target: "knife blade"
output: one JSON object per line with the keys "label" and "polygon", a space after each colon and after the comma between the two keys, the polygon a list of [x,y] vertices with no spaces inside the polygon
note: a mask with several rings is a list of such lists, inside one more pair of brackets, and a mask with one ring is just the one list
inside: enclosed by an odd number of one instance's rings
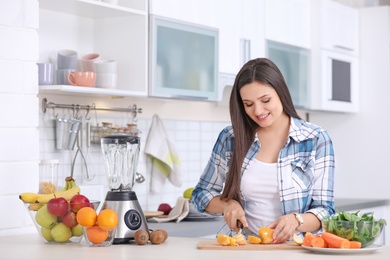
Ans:
{"label": "knife blade", "polygon": [[241,233],[247,238],[250,234],[250,236],[254,236],[259,237],[259,235],[255,232],[249,228],[248,227],[244,227],[241,221],[239,220],[237,220],[237,226],[240,230],[239,233]]}

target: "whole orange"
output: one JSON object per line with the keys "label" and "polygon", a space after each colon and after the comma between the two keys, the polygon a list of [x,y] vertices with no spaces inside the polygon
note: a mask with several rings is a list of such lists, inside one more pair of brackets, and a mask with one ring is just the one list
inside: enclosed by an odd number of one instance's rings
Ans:
{"label": "whole orange", "polygon": [[95,225],[96,223],[97,218],[97,214],[95,210],[93,208],[89,207],[83,207],[77,212],[76,219],[79,224],[84,227],[91,227]]}
{"label": "whole orange", "polygon": [[100,228],[107,231],[111,231],[115,229],[115,228],[118,224],[118,216],[116,212],[113,210],[108,208],[103,210],[98,214],[97,219],[97,223]]}
{"label": "whole orange", "polygon": [[94,244],[99,244],[103,242],[107,239],[108,235],[108,231],[104,230],[103,230],[98,226],[97,225],[90,227],[86,228],[86,234],[88,238],[89,241]]}

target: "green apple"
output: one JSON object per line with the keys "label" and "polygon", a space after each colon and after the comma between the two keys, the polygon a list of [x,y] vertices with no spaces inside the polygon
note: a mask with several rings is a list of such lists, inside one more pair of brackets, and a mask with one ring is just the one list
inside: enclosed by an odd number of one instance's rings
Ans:
{"label": "green apple", "polygon": [[57,224],[51,229],[51,236],[52,236],[54,241],[59,242],[66,242],[72,237],[72,233],[71,228],[70,228],[63,223],[62,222]]}
{"label": "green apple", "polygon": [[57,217],[50,214],[47,209],[47,205],[43,205],[37,212],[35,216],[35,219],[38,224],[42,227],[49,229],[50,229],[56,225],[57,221]]}
{"label": "green apple", "polygon": [[183,194],[183,197],[188,199],[191,200],[192,198],[192,191],[195,189],[192,187],[187,189],[186,189]]}
{"label": "green apple", "polygon": [[42,227],[41,228],[41,234],[46,241],[49,241],[47,242],[53,241],[53,238],[51,234],[51,229],[46,228]]}
{"label": "green apple", "polygon": [[83,229],[81,225],[79,224],[77,224],[77,225],[71,228],[72,234],[74,236],[81,236],[83,233]]}

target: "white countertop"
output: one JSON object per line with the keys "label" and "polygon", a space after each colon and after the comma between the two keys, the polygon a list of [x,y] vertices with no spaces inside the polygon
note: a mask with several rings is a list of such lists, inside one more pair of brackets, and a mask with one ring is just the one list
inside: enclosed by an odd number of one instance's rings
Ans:
{"label": "white countertop", "polygon": [[45,244],[38,234],[30,234],[28,235],[22,235],[6,237],[0,237],[0,245],[1,259],[14,260],[27,259],[31,260],[54,259],[114,259],[118,260],[123,259],[141,260],[148,259],[170,260],[177,259],[189,260],[196,259],[210,259],[214,260],[221,259],[227,260],[248,259],[283,259],[296,260],[309,259],[314,260],[333,259],[368,259],[372,260],[383,259],[389,259],[390,251],[390,247],[386,246],[368,254],[339,255],[329,254],[321,254],[313,253],[305,249],[299,250],[272,250],[253,251],[211,250],[198,250],[196,247],[198,242],[205,239],[198,238],[170,237],[165,243],[158,245],[149,244],[141,246],[135,244],[123,245],[113,245],[109,247],[89,247],[84,240],[79,244]]}

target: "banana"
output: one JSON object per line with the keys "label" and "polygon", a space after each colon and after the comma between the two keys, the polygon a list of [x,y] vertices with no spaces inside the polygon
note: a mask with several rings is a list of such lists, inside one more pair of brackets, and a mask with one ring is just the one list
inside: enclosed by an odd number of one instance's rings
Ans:
{"label": "banana", "polygon": [[80,189],[79,186],[77,186],[73,180],[71,180],[69,185],[71,186],[66,190],[62,190],[58,192],[49,194],[44,194],[39,197],[35,202],[38,203],[47,203],[50,199],[62,197],[69,201],[73,196],[80,193]]}
{"label": "banana", "polygon": [[57,192],[48,194],[33,193],[29,192],[23,193],[19,195],[19,197],[23,202],[30,203],[46,203],[52,198],[64,197],[66,200],[70,200],[73,196],[79,193],[80,193],[80,189],[76,184],[73,178],[72,177],[68,177],[64,180],[66,181],[65,187],[61,190]]}
{"label": "banana", "polygon": [[26,192],[27,193],[23,193],[19,195],[19,197],[23,202],[30,203],[34,203],[41,195],[42,197],[42,194]]}

